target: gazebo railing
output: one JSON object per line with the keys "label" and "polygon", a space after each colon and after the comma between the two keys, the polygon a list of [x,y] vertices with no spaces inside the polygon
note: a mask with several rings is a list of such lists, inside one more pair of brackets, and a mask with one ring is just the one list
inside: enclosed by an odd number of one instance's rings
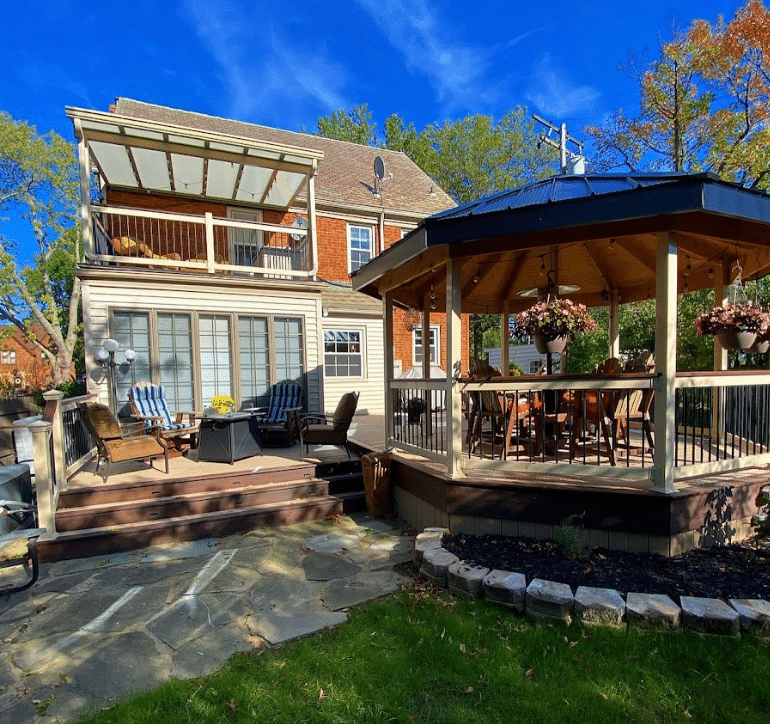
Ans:
{"label": "gazebo railing", "polygon": [[[659,378],[657,374],[621,374],[601,377],[589,375],[476,379],[462,378],[455,381],[462,398],[462,458],[459,466],[466,471],[480,470],[561,472],[652,480],[663,450],[655,457],[654,397]],[[702,372],[677,374],[675,401],[669,418],[675,421],[673,466],[675,479],[770,463],[770,372],[733,371],[724,373]],[[433,380],[392,380],[393,424],[389,438],[390,446],[450,465],[449,432],[452,416],[446,405],[446,382]]]}

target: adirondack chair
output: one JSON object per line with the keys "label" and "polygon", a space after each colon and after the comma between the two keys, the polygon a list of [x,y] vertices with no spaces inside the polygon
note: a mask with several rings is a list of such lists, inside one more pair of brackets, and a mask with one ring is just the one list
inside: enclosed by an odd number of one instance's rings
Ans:
{"label": "adirondack chair", "polygon": [[299,413],[302,409],[302,398],[303,390],[302,386],[295,382],[281,382],[272,386],[269,404],[267,408],[258,409],[254,411],[259,415],[258,424],[261,435],[271,437],[276,437],[289,446],[294,445],[295,435],[299,435],[300,423]]}
{"label": "adirondack chair", "polygon": [[169,473],[168,454],[168,443],[156,436],[144,434],[144,422],[133,423],[137,430],[133,436],[124,434],[123,430],[108,406],[97,403],[78,403],[77,407],[82,420],[92,437],[97,447],[97,475],[102,459],[106,466],[103,479],[106,484],[113,463],[148,459],[152,468],[152,459],[163,455],[165,459],[165,472]]}
{"label": "adirondack chair", "polygon": [[202,415],[194,411],[178,411],[172,414],[169,409],[163,386],[142,382],[133,386],[129,392],[129,403],[133,418],[144,423],[145,429],[149,432],[158,433],[161,438],[172,443],[176,449],[182,450],[182,444],[188,444],[193,449],[197,447],[199,424],[196,419]]}

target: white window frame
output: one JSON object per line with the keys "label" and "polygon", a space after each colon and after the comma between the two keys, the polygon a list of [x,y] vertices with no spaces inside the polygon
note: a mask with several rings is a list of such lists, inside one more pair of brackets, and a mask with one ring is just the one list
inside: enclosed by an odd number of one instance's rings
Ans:
{"label": "white window frame", "polygon": [[[323,351],[324,359],[324,377],[330,380],[357,379],[366,379],[365,328],[345,326],[347,327],[324,327],[323,331],[324,335],[324,347]],[[342,352],[335,352],[329,354],[358,354],[360,357],[360,375],[329,375],[327,371],[326,358],[326,344],[325,335],[330,332],[333,333],[342,332],[359,334],[359,349],[358,353]]]}
{"label": "white window frame", "polygon": [[[440,359],[441,341],[440,337],[441,329],[440,325],[430,325],[429,333],[430,345],[430,364],[440,366]],[[422,334],[422,327],[418,326],[413,330],[412,337],[412,354],[413,366],[422,366],[422,359],[421,354],[418,358],[418,350],[417,333]],[[420,343],[419,347],[421,351],[422,346]]]}
{"label": "white window frame", "polygon": [[16,364],[17,359],[15,350],[2,350],[0,353],[0,363],[5,364]]}
{"label": "white window frame", "polygon": [[[369,225],[363,224],[347,223],[347,254],[348,272],[351,273],[367,263],[373,259],[375,255],[374,247],[375,243],[375,238],[374,227]],[[352,232],[354,229],[365,230],[369,233],[369,257],[367,261],[353,268],[352,255]],[[358,249],[355,251],[359,252],[362,250]]]}

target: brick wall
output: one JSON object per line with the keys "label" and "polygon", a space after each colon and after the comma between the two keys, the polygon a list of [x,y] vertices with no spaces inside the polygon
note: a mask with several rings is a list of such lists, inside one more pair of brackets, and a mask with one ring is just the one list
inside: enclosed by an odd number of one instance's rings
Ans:
{"label": "brick wall", "polygon": [[[4,386],[6,385],[13,389],[31,390],[48,388],[52,382],[51,367],[47,359],[43,359],[40,352],[29,342],[21,339],[20,333],[16,332],[11,336],[6,337],[0,340],[0,350],[15,355],[15,360],[3,363],[2,351],[0,354],[0,380]],[[21,378],[21,386],[14,383],[15,378]]]}

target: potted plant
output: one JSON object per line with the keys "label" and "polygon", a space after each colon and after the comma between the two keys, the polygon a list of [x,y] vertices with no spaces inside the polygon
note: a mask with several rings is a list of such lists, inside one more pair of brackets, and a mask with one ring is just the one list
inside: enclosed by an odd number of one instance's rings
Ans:
{"label": "potted plant", "polygon": [[211,406],[219,415],[224,415],[232,413],[235,405],[233,398],[225,395],[216,395],[211,400]]}
{"label": "potted plant", "polygon": [[426,411],[426,405],[424,400],[419,397],[414,397],[409,399],[407,405],[407,420],[409,424],[419,424],[421,416]]}
{"label": "potted plant", "polygon": [[515,333],[518,337],[533,337],[537,350],[542,354],[562,353],[566,345],[578,333],[596,330],[596,322],[589,314],[585,306],[568,299],[551,298],[537,303],[514,317]]}
{"label": "potted plant", "polygon": [[716,336],[724,349],[739,349],[748,350],[756,344],[758,339],[762,341],[770,332],[770,315],[753,302],[749,301],[744,303],[713,307],[697,316],[694,322],[695,332],[700,335],[709,335]]}

